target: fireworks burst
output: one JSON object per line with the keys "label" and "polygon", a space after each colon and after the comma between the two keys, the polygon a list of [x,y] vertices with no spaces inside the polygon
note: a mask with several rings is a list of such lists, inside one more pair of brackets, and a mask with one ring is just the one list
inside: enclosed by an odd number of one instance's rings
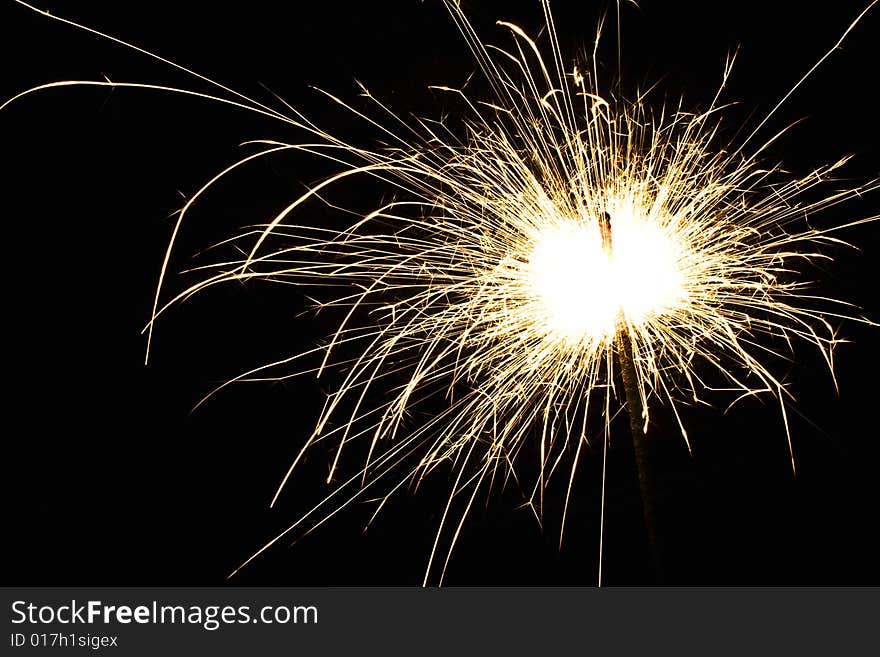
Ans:
{"label": "fireworks burst", "polygon": [[[548,0],[542,0],[548,45],[545,49],[516,25],[499,22],[510,34],[505,48],[483,44],[457,3],[446,4],[491,89],[491,98],[475,98],[462,88],[432,87],[455,97],[467,109],[460,123],[402,118],[361,88],[375,115],[328,94],[329,98],[382,133],[385,144],[378,148],[359,147],[288,106],[279,111],[217,84],[217,95],[138,84],[72,81],[38,87],[84,84],[146,87],[210,98],[270,116],[310,135],[306,142],[257,141],[258,150],[214,177],[182,207],[165,259],[148,333],[163,311],[213,285],[259,279],[315,288],[322,308],[339,308],[341,322],[327,344],[242,374],[229,382],[332,374],[333,386],[314,428],[278,488],[273,504],[308,450],[321,441],[332,444],[328,496],[245,563],[291,532],[316,527],[355,499],[378,498],[378,510],[396,492],[451,464],[455,473],[424,576],[442,575],[472,504],[498,481],[516,478],[525,445],[536,444],[541,464],[535,481],[517,481],[539,518],[548,481],[558,475],[567,481],[566,508],[585,447],[603,454],[611,437],[610,422],[622,403],[616,369],[632,367],[625,400],[641,433],[648,430],[651,408],[662,403],[674,411],[684,441],[689,440],[680,407],[700,400],[705,391],[723,389],[733,399],[765,393],[777,398],[784,421],[789,393],[771,366],[780,346],[808,343],[822,353],[831,371],[837,338],[831,320],[854,315],[845,304],[813,294],[798,265],[822,257],[822,244],[838,241],[837,230],[878,218],[874,216],[823,229],[807,222],[821,211],[878,186],[876,182],[828,193],[828,184],[845,159],[794,179],[765,161],[766,150],[780,135],[757,138],[790,91],[744,140],[729,144],[720,129],[721,97],[734,60],[729,58],[717,95],[704,111],[690,113],[682,105],[653,107],[644,95],[629,101],[602,90],[596,59],[568,65],[557,39]],[[262,227],[233,239],[243,257],[204,266],[200,281],[168,299],[161,292],[177,232],[193,204],[232,171],[259,159],[295,150],[334,163],[339,172],[308,190]],[[340,231],[296,221],[304,204],[317,200],[330,204],[335,185],[360,176],[393,190],[393,198]],[[342,452],[357,440],[367,454],[357,471],[340,474]],[[443,399],[442,411],[425,418],[417,411],[429,399]],[[297,365],[317,356],[318,366]],[[603,417],[599,430],[589,419]]]}

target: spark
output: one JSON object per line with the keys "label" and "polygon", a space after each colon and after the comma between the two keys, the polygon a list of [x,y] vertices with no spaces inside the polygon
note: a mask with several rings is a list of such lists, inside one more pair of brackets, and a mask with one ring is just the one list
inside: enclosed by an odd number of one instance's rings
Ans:
{"label": "spark", "polygon": [[[374,496],[379,511],[391,496],[443,467],[455,473],[425,572],[425,583],[438,571],[440,582],[474,501],[500,481],[515,481],[540,519],[548,480],[565,470],[567,511],[583,449],[606,452],[612,416],[621,403],[615,384],[615,349],[631,353],[641,428],[646,431],[657,404],[671,408],[684,441],[689,441],[682,407],[720,389],[734,400],[766,393],[778,400],[790,446],[785,406],[793,398],[773,366],[783,351],[803,342],[819,350],[832,372],[837,319],[862,320],[848,304],[812,294],[802,266],[827,257],[822,246],[841,242],[836,233],[877,216],[817,229],[812,221],[822,211],[878,187],[877,182],[827,191],[846,158],[794,178],[765,158],[784,130],[753,146],[769,118],[816,67],[812,68],[740,144],[724,142],[722,94],[734,62],[729,58],[717,93],[707,108],[692,113],[680,104],[653,106],[643,94],[630,101],[602,89],[596,59],[566,65],[547,0],[542,0],[549,47],[543,47],[515,24],[498,22],[510,34],[506,47],[485,45],[456,2],[445,3],[490,87],[492,97],[474,98],[461,88],[434,86],[465,107],[460,123],[399,116],[361,87],[374,113],[322,92],[382,135],[384,146],[364,149],[289,107],[275,109],[202,77],[217,89],[216,95],[144,84],[81,81],[54,83],[144,87],[211,99],[274,118],[309,136],[304,142],[253,141],[258,150],[218,174],[188,200],[178,215],[174,236],[193,205],[235,170],[254,161],[296,151],[335,164],[338,172],[306,191],[265,224],[230,240],[245,255],[201,267],[199,282],[166,298],[163,289],[175,238],[166,252],[149,331],[168,308],[214,285],[255,280],[279,281],[310,289],[322,308],[339,311],[339,326],[325,345],[253,369],[224,384],[305,375],[329,377],[334,383],[313,429],[277,489],[273,505],[307,452],[320,442],[332,445],[327,497],[243,563],[241,568],[293,531],[312,531],[354,501]],[[333,190],[350,178],[368,178],[395,196],[340,231],[295,220],[309,200],[331,204]],[[365,460],[353,472],[341,473],[342,453],[354,443],[364,446]],[[533,444],[540,458],[534,481],[521,480],[519,465]],[[442,410],[426,417],[417,411],[440,399]],[[591,430],[593,414],[604,414],[603,429]],[[195,74],[136,47],[139,52]],[[846,30],[847,35],[873,3]]]}

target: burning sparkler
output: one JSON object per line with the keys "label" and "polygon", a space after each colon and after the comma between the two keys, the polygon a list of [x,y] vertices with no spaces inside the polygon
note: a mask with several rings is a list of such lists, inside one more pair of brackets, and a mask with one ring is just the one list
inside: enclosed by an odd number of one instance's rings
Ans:
{"label": "burning sparkler", "polygon": [[[392,494],[450,463],[456,471],[424,577],[443,572],[474,500],[499,476],[514,477],[524,445],[537,442],[541,471],[534,482],[519,482],[538,516],[550,477],[565,470],[566,510],[584,447],[605,453],[618,396],[614,372],[620,368],[647,508],[651,503],[644,439],[655,403],[672,408],[684,440],[689,439],[678,407],[711,388],[706,373],[723,378],[735,397],[771,394],[786,419],[786,387],[764,362],[778,341],[810,343],[822,353],[831,369],[836,336],[828,319],[852,316],[843,303],[813,296],[797,274],[797,263],[823,257],[820,248],[843,228],[878,218],[873,216],[830,228],[810,228],[805,218],[878,186],[875,182],[813,198],[846,159],[794,179],[762,161],[762,154],[780,135],[755,143],[766,122],[791,92],[738,144],[723,143],[719,130],[720,97],[734,61],[728,61],[718,92],[706,110],[691,114],[681,106],[652,109],[643,96],[629,102],[602,92],[595,59],[571,67],[563,56],[547,0],[542,0],[550,53],[514,24],[499,22],[511,35],[507,48],[484,45],[455,1],[446,4],[492,90],[492,98],[473,98],[459,88],[433,87],[457,97],[469,112],[458,130],[442,121],[404,120],[362,89],[382,118],[375,118],[333,95],[328,97],[383,133],[385,147],[365,150],[290,108],[275,109],[216,84],[217,95],[140,84],[76,81],[49,85],[139,86],[210,98],[275,118],[310,135],[307,142],[254,141],[261,148],[214,177],[182,207],[164,262],[148,333],[166,309],[209,286],[258,278],[316,288],[318,296],[341,286],[344,292],[320,305],[341,310],[340,325],[326,345],[251,370],[230,381],[275,379],[304,374],[337,376],[314,429],[280,483],[273,504],[307,451],[322,441],[335,445],[327,481],[335,485],[320,503],[244,563],[248,562],[292,531],[321,524],[352,501],[378,490],[378,510]],[[339,172],[308,190],[260,229],[235,238],[245,256],[204,267],[202,280],[167,299],[162,293],[177,231],[192,206],[227,174],[258,159],[295,150],[337,164]],[[312,199],[324,200],[337,183],[362,176],[393,189],[396,197],[339,231],[295,221],[298,209]],[[359,470],[340,476],[340,455],[355,440],[368,445]],[[444,410],[415,425],[411,413],[432,397],[446,399]],[[591,433],[587,421],[596,412],[604,413],[603,429]],[[311,356],[321,359],[317,367],[297,366]]]}

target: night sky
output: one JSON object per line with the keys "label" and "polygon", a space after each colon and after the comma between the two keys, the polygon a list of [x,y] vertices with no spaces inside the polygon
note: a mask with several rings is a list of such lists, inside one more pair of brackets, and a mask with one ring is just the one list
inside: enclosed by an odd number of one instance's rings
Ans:
{"label": "night sky", "polygon": [[[256,138],[297,141],[293,128],[214,103],[149,91],[68,88],[35,94],[0,113],[5,281],[4,505],[3,582],[20,585],[220,585],[232,569],[323,497],[329,455],[318,447],[273,511],[267,505],[293,457],[308,436],[333,378],[232,386],[192,413],[192,407],[218,384],[250,368],[317,344],[332,327],[332,317],[314,317],[309,300],[293,287],[260,283],[216,288],[173,309],[158,325],[150,365],[144,366],[146,322],[174,211],[210,177],[246,152],[238,144]],[[672,584],[879,584],[877,392],[880,329],[833,320],[849,343],[835,352],[839,395],[820,355],[804,344],[775,369],[799,399],[789,416],[798,472],[794,477],[778,405],[770,398],[748,401],[725,413],[728,397],[683,410],[694,452],[690,455],[668,410],[658,409],[652,435],[665,562],[662,581]],[[454,110],[429,84],[461,85],[476,66],[439,1],[210,3],[206,2],[44,2],[40,6],[146,48],[265,102],[274,101],[270,91],[356,141],[371,143],[374,133],[332,107],[310,84],[357,102],[356,78],[400,114],[437,115]],[[687,108],[704,108],[716,93],[727,53],[740,49],[725,99],[736,102],[723,116],[726,138],[762,116],[837,40],[865,2],[643,2],[623,7],[623,91],[657,85],[651,103],[684,96]],[[416,495],[397,495],[364,533],[373,505],[355,504],[291,547],[294,534],[228,583],[274,585],[420,585],[451,478],[442,468]],[[594,585],[597,571],[600,454],[587,454],[579,469],[564,543],[557,546],[564,476],[551,487],[543,531],[514,488],[483,501],[469,518],[447,571],[446,585]],[[765,137],[803,118],[767,155],[797,176],[848,153],[856,156],[843,173],[850,186],[880,175],[880,128],[877,123],[878,9],[770,121]],[[204,84],[149,58],[6,2],[0,8],[0,97],[61,78],[136,81],[210,91]],[[251,224],[264,222],[331,169],[299,155],[257,163],[205,199],[181,233],[169,289],[181,289],[193,254]],[[643,531],[631,448],[624,423],[615,425],[607,478],[605,584],[653,583]],[[808,270],[818,293],[852,301],[868,319],[880,320],[880,223],[841,234],[859,249],[830,248],[835,259]],[[520,24],[532,35],[543,24],[538,1],[463,1],[483,41],[508,43],[497,18]],[[590,48],[605,2],[553,2],[562,48],[573,57]],[[816,216],[816,225],[831,225],[880,212],[879,192]],[[382,200],[383,189],[348,187],[343,201],[368,208]],[[599,53],[609,82],[617,69],[613,20]],[[316,204],[308,219],[335,225],[341,218]]]}

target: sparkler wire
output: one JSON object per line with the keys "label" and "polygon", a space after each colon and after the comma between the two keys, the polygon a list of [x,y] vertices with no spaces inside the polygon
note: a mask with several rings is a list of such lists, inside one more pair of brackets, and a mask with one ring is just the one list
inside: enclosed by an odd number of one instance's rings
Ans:
{"label": "sparkler wire", "polygon": [[659,578],[663,578],[663,565],[660,538],[658,531],[656,504],[656,484],[646,429],[643,406],[638,387],[636,370],[630,336],[625,326],[621,326],[617,335],[615,352],[620,369],[624,388],[626,409],[628,418],[638,479],[645,528],[656,574]]}
{"label": "sparkler wire", "polygon": [[[621,374],[625,397],[625,408],[628,418],[638,479],[645,528],[656,576],[662,579],[662,563],[660,552],[655,503],[656,487],[654,472],[647,435],[647,420],[639,389],[631,337],[623,311],[618,314],[614,352]],[[606,257],[613,258],[613,231],[611,215],[605,211],[599,219],[599,227],[603,251]],[[605,453],[603,448],[603,479]],[[599,523],[605,523],[603,515]],[[602,505],[604,506],[604,487]],[[600,532],[605,530],[603,525]]]}

